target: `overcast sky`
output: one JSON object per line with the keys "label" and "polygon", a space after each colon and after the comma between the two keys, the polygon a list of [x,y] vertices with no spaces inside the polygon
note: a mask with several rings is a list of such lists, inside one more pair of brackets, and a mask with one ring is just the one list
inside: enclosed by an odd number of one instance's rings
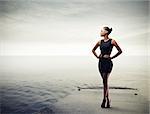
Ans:
{"label": "overcast sky", "polygon": [[1,55],[91,55],[91,50],[97,41],[103,38],[99,36],[100,29],[104,26],[108,26],[114,28],[110,36],[110,37],[116,40],[122,48],[126,55],[138,55],[147,53],[147,48],[148,34],[150,30],[148,27],[149,9],[149,5],[148,1],[138,0],[127,0],[123,2],[122,0],[108,0],[107,2],[103,0],[15,0],[9,1],[9,0],[0,1],[0,37]]}

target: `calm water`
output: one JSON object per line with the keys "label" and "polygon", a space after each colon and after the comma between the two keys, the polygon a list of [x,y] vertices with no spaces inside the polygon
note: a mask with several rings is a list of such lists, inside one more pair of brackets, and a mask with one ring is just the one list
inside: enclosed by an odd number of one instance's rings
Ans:
{"label": "calm water", "polygon": [[[73,91],[77,89],[77,86],[84,87],[89,87],[102,86],[102,82],[101,77],[98,71],[98,59],[93,57],[83,56],[6,56],[4,57],[0,57],[0,75],[1,97],[1,110],[2,114],[35,114],[45,109],[51,112],[51,109],[55,108],[54,104],[71,93]],[[115,58],[113,61],[114,66],[111,74],[109,80],[109,85],[112,86],[126,87],[137,88],[142,96],[146,99],[148,98],[148,66],[147,62],[148,62],[146,57],[132,56],[124,57]]]}

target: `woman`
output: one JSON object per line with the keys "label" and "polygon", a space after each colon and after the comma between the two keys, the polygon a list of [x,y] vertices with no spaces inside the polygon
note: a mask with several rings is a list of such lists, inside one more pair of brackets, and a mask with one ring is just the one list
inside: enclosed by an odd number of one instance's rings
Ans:
{"label": "woman", "polygon": [[[113,59],[122,53],[122,50],[121,49],[115,40],[109,37],[108,37],[112,30],[112,27],[110,30],[110,28],[106,26],[104,27],[103,28],[100,33],[101,37],[103,37],[103,39],[102,39],[96,43],[96,44],[92,50],[93,54],[99,59],[98,66],[100,74],[103,80],[103,100],[101,106],[102,108],[106,107],[109,108],[110,106],[109,92],[108,87],[108,78],[112,70],[113,66],[113,62],[110,60]],[[110,55],[112,51],[113,46],[115,46],[118,51],[115,55],[111,57]],[[97,54],[95,51],[98,47],[99,46],[100,46],[100,50],[101,52],[99,56]],[[105,107],[106,99],[107,100],[107,104]]]}

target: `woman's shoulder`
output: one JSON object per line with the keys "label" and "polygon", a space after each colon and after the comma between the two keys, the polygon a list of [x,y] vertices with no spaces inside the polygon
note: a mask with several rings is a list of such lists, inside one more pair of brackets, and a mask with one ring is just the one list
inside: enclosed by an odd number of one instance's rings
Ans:
{"label": "woman's shoulder", "polygon": [[98,41],[99,45],[100,45],[103,40],[104,39],[101,39]]}
{"label": "woman's shoulder", "polygon": [[110,38],[111,40],[111,44],[117,43],[116,42],[116,40],[114,38]]}

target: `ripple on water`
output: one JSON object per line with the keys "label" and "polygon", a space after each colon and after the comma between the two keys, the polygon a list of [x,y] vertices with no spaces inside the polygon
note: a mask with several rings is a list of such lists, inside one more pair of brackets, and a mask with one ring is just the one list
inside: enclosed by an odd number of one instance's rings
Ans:
{"label": "ripple on water", "polygon": [[[33,83],[23,82],[23,84],[19,83],[17,83],[13,84],[13,83],[6,85],[1,88],[2,102],[1,110],[2,108],[2,113],[13,114],[26,114],[41,113],[52,112],[52,109],[49,107],[55,107],[52,105],[60,99],[66,96],[70,93],[71,87],[67,87],[60,85],[58,87],[49,83],[43,83],[37,84],[39,83]],[[44,108],[47,107],[49,108]]]}

